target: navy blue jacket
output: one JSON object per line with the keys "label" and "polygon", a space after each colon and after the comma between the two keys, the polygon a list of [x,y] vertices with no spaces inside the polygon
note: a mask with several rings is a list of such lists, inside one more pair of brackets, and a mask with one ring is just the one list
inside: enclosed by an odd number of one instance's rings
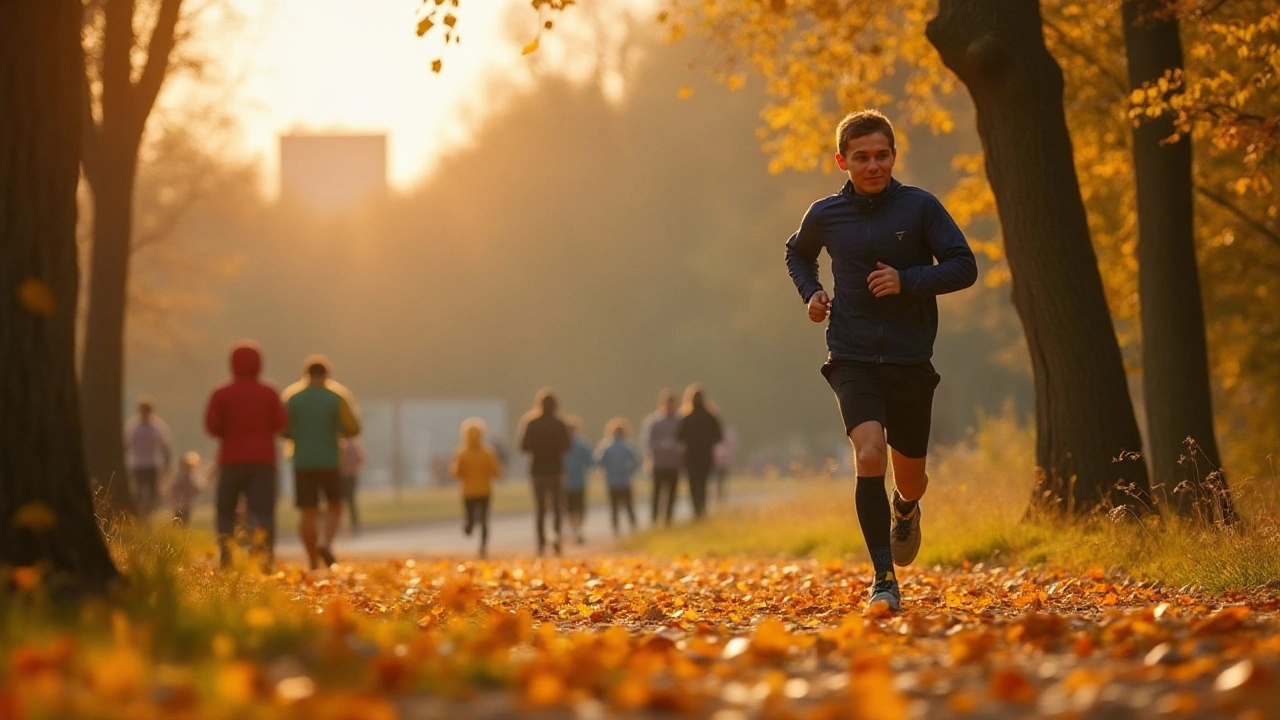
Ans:
{"label": "navy blue jacket", "polygon": [[[839,193],[817,201],[807,211],[799,228],[786,243],[786,267],[805,303],[821,288],[817,261],[822,248],[831,256],[834,280],[833,299],[827,332],[827,343],[831,359],[906,364],[925,362],[932,357],[938,322],[936,296],[970,287],[978,278],[975,258],[961,230],[936,198],[927,191],[892,180],[883,192],[870,196],[856,194],[850,181]],[[867,287],[867,277],[877,269],[877,261],[898,270],[902,286],[899,294],[876,298]]]}

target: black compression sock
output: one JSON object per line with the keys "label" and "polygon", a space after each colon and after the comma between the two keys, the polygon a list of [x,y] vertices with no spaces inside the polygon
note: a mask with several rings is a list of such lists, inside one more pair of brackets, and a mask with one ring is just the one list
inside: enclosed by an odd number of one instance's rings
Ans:
{"label": "black compression sock", "polygon": [[893,495],[893,504],[894,508],[899,515],[904,516],[910,515],[910,513],[914,511],[918,504],[919,500],[908,501],[904,500],[895,487]]}
{"label": "black compression sock", "polygon": [[855,502],[859,522],[873,565],[877,579],[885,572],[893,573],[892,554],[890,548],[890,535],[891,513],[884,485],[885,477],[882,475],[869,477],[858,476],[855,493]]}

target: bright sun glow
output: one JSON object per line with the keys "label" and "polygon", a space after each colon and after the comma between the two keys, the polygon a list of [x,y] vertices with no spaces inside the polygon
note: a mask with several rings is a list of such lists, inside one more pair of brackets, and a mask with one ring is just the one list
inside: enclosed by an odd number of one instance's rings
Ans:
{"label": "bright sun glow", "polygon": [[[520,57],[521,40],[508,29],[526,25],[531,39],[539,24],[526,0],[474,0],[463,4],[459,26],[462,41],[443,51],[439,35],[419,39],[414,31],[421,0],[237,0],[240,52],[233,62],[240,67],[235,110],[249,151],[263,160],[267,194],[277,192],[278,135],[290,132],[386,132],[389,137],[389,181],[397,190],[406,188],[429,172],[442,152],[467,142],[470,127],[513,89],[528,85],[534,73],[552,71],[580,78],[590,75],[597,54],[585,47],[583,52],[565,52],[565,44],[582,42],[572,16],[545,41],[536,61]],[[621,75],[632,60],[623,57],[602,72],[602,90],[616,98],[622,95]],[[648,13],[653,0],[626,0],[598,4],[592,12]],[[444,73],[432,73],[431,60],[444,56]],[[611,43],[613,38],[586,38],[587,43]],[[595,23],[597,32],[615,23]]]}

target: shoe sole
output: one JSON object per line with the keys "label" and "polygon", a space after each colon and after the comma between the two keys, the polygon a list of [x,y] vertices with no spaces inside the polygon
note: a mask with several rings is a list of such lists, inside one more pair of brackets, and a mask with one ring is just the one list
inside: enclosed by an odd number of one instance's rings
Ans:
{"label": "shoe sole", "polygon": [[863,616],[872,618],[887,617],[900,612],[900,603],[896,607],[891,601],[884,599],[873,599],[868,605],[864,611]]}

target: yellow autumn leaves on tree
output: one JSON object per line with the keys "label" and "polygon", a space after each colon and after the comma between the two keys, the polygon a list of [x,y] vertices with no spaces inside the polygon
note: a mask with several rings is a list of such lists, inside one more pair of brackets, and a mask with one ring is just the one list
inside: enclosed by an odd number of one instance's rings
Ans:
{"label": "yellow autumn leaves on tree", "polygon": [[[1136,250],[1137,234],[1131,146],[1132,122],[1171,112],[1179,132],[1193,135],[1198,239],[1220,433],[1231,467],[1266,473],[1265,460],[1280,441],[1280,431],[1261,420],[1280,411],[1280,366],[1262,359],[1280,354],[1280,330],[1268,319],[1280,312],[1280,205],[1272,183],[1280,167],[1280,92],[1280,11],[1263,0],[1180,4],[1186,73],[1170,73],[1149,91],[1131,92],[1127,78],[1120,0],[1047,0],[1042,3],[1045,40],[1065,76],[1067,117],[1074,147],[1076,168],[1109,304],[1129,370],[1137,373],[1140,343]],[[868,0],[668,0],[660,17],[674,39],[691,32],[711,39],[722,55],[712,72],[724,80],[746,71],[763,79],[767,101],[762,113],[761,140],[770,171],[831,169],[832,131],[839,117],[851,107],[882,107],[897,121],[907,143],[915,129],[944,134],[968,116],[970,104],[925,38],[924,27],[934,12],[934,0],[906,0],[888,5]],[[944,201],[992,263],[985,282],[996,285],[1009,277],[998,238],[981,234],[996,214],[978,148],[955,145],[956,182]]]}

